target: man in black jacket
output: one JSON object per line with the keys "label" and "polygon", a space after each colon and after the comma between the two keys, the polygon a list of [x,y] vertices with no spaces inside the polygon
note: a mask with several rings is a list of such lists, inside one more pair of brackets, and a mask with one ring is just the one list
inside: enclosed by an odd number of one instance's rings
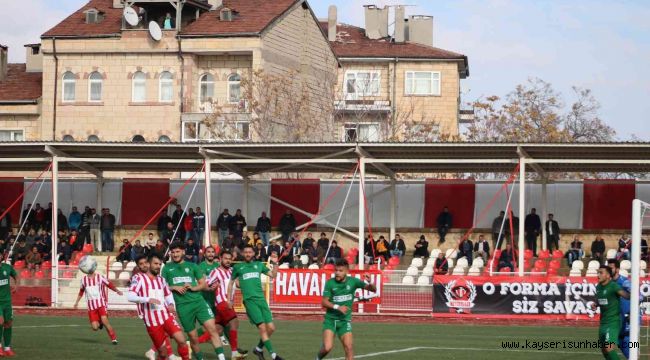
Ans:
{"label": "man in black jacket", "polygon": [[[4,217],[0,218],[0,239],[6,240],[8,235],[11,231],[12,225],[12,221],[11,216],[9,212],[7,212],[7,213]],[[6,207],[0,207],[0,215],[6,211]]]}
{"label": "man in black jacket", "polygon": [[506,248],[505,250],[501,252],[501,254],[499,258],[499,270],[502,268],[508,268],[511,270],[509,271],[514,271],[514,267],[513,262],[515,258],[516,255],[510,243],[506,243]]}
{"label": "man in black jacket", "polygon": [[172,218],[168,216],[167,210],[162,210],[158,219],[157,224],[157,229],[159,238],[163,238],[163,233],[167,227],[168,222],[172,222]]}
{"label": "man in black jacket", "polygon": [[415,246],[414,257],[422,257],[427,258],[431,255],[430,254],[428,250],[428,241],[426,241],[425,235],[421,235],[419,239],[416,243]]}
{"label": "man in black jacket", "polygon": [[182,207],[182,206],[177,204],[176,207],[175,211],[173,212],[171,220],[174,226],[174,228],[178,228],[178,236],[182,239],[186,238],[185,237],[185,230],[183,225],[186,215]]}
{"label": "man in black jacket", "polygon": [[[498,248],[500,249],[502,244],[506,229],[509,225],[504,223],[505,212],[500,210],[499,216],[494,219],[492,225],[491,232],[492,230],[492,236],[493,246],[496,250],[498,243]],[[503,230],[502,228],[503,225]]]}
{"label": "man in black jacket", "polygon": [[[165,230],[163,230],[160,236],[160,238],[163,242],[166,246],[167,245],[171,244],[174,240],[174,231],[175,231],[173,223],[170,220],[166,225],[166,226]],[[178,238],[178,233],[177,236]]]}
{"label": "man in black jacket", "polygon": [[270,234],[272,228],[270,219],[267,215],[266,212],[262,212],[260,217],[258,218],[257,223],[255,229],[259,234],[264,246],[267,246],[269,242]]}
{"label": "man in black jacket", "polygon": [[449,212],[448,206],[445,206],[442,212],[438,215],[437,220],[437,225],[439,237],[439,244],[444,243],[446,235],[452,226],[452,216]]}
{"label": "man in black jacket", "polygon": [[[84,212],[81,216],[81,222],[79,227],[78,238],[79,244],[83,244],[90,243],[91,241],[90,233],[92,220],[92,213],[90,207],[86,205]],[[100,224],[100,228],[102,239],[102,252],[112,251],[112,247],[110,250],[106,248],[104,242],[103,219],[103,214],[102,217],[102,223]]]}
{"label": "man in black jacket", "polygon": [[277,244],[277,240],[272,240],[271,239],[270,244],[267,248],[266,253],[267,256],[271,256],[274,251],[278,257],[280,256],[282,252],[282,248],[281,246]]}
{"label": "man in black jacket", "polygon": [[306,238],[303,240],[302,245],[303,251],[305,251],[308,249],[313,249],[315,250],[316,241],[313,238],[312,233],[308,233]]}
{"label": "man in black jacket", "polygon": [[606,247],[604,240],[601,235],[597,235],[595,240],[592,242],[591,249],[591,257],[593,260],[597,260],[600,264],[603,264]]}
{"label": "man in black jacket", "polygon": [[[102,249],[108,252],[112,252],[114,248],[113,234],[116,222],[115,216],[111,214],[109,209],[107,208],[103,210],[103,214],[101,220],[102,244]],[[84,226],[84,220],[82,216],[82,229]]]}
{"label": "man in black jacket", "polygon": [[392,256],[397,256],[401,257],[405,254],[406,248],[405,244],[403,240],[399,234],[396,234],[394,239],[390,242],[389,247],[391,257]]}
{"label": "man in black jacket", "polygon": [[484,235],[479,235],[479,239],[478,240],[474,245],[474,257],[482,257],[484,261],[486,264],[489,257],[489,244],[485,239]]}
{"label": "man in black jacket", "polygon": [[230,232],[236,240],[241,240],[242,236],[247,224],[245,218],[242,214],[241,210],[237,209],[235,215],[230,219],[229,228]]}
{"label": "man in black jacket", "polygon": [[224,240],[229,236],[230,221],[232,217],[229,213],[229,211],[226,207],[219,216],[216,223],[219,236],[219,245],[223,244]]}
{"label": "man in black jacket", "polygon": [[474,247],[472,241],[468,238],[462,240],[458,247],[459,251],[457,257],[459,259],[464,256],[467,260],[469,265],[471,266],[473,261],[473,251]]}
{"label": "man in black jacket", "polygon": [[537,248],[537,238],[541,230],[541,221],[539,217],[536,213],[536,209],[532,207],[530,214],[527,215],[524,222],[525,236],[527,244],[528,249],[533,251],[533,256],[537,256],[536,252]]}
{"label": "man in black jacket", "polygon": [[554,214],[548,214],[548,219],[545,224],[547,237],[547,247],[549,251],[553,251],[553,245],[557,251],[559,248],[560,228],[558,222],[554,220]]}
{"label": "man in black jacket", "polygon": [[296,222],[294,216],[288,208],[285,213],[282,217],[279,223],[279,227],[282,234],[282,241],[288,241],[289,237],[295,230],[296,226]]}

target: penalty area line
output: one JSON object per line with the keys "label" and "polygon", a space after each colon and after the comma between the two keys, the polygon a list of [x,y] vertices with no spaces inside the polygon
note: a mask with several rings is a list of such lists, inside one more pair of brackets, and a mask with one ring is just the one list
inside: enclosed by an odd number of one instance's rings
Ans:
{"label": "penalty area line", "polygon": [[[485,351],[506,352],[529,353],[537,353],[560,354],[578,354],[593,355],[597,352],[571,351],[543,351],[531,349],[531,350],[502,349],[496,348],[465,348],[443,347],[412,347],[386,351],[382,352],[377,352],[359,355],[355,355],[355,359],[359,358],[367,358],[400,353],[424,350],[440,350],[463,351]],[[345,357],[340,357],[338,358],[333,358],[330,360],[345,360]]]}

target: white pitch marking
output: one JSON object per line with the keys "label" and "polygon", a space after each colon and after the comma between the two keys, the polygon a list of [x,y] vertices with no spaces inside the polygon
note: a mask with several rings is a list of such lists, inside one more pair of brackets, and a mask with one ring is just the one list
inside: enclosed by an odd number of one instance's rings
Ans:
{"label": "white pitch marking", "polygon": [[[596,352],[585,352],[551,351],[529,350],[501,349],[497,348],[464,348],[442,347],[412,347],[408,348],[379,352],[371,353],[360,355],[355,355],[355,359],[359,358],[367,358],[398,353],[408,352],[422,350],[443,350],[462,351],[464,350],[475,351],[518,352],[523,353],[537,353],[560,354],[578,354],[593,355],[598,353]],[[330,360],[345,360],[344,356],[339,358],[333,358]]]}

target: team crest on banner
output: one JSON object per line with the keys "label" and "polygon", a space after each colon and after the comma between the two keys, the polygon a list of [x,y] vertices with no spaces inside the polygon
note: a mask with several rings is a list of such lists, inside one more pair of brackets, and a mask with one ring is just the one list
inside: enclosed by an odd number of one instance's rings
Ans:
{"label": "team crest on banner", "polygon": [[450,309],[455,309],[457,313],[463,313],[475,306],[474,301],[477,295],[476,288],[472,282],[462,279],[458,280],[453,280],[447,283],[445,287],[445,296],[447,301],[446,304]]}

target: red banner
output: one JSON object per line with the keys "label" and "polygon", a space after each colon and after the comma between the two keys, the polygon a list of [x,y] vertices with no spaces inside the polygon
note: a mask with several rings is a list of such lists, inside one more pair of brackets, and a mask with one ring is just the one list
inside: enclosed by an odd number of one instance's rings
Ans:
{"label": "red banner", "polygon": [[[273,301],[276,303],[320,304],[322,300],[322,294],[326,281],[334,276],[334,271],[322,270],[296,269],[279,269],[278,274],[274,282]],[[371,304],[381,304],[382,282],[381,272],[374,270],[350,270],[350,275],[362,279],[365,274],[371,275],[371,280],[377,287],[377,292],[375,293],[363,290],[356,290],[355,299],[363,300]]]}

